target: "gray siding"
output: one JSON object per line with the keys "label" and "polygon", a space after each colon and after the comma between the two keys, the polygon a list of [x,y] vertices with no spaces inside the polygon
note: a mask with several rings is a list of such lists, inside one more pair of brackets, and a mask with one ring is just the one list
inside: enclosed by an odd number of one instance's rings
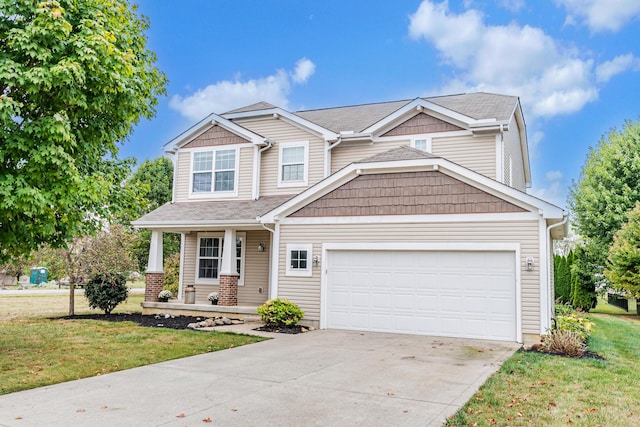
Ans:
{"label": "gray siding", "polygon": [[[290,299],[300,305],[304,311],[306,319],[316,321],[320,319],[320,293],[321,267],[314,267],[312,277],[290,277],[285,275],[286,251],[286,243],[313,243],[313,255],[321,255],[322,242],[347,242],[352,243],[365,242],[488,242],[519,243],[521,247],[521,259],[519,264],[522,268],[527,257],[539,258],[538,221],[504,221],[506,222],[482,223],[477,222],[459,223],[401,224],[348,224],[306,225],[282,224],[279,255],[278,297]],[[521,270],[522,310],[523,333],[539,334],[540,330],[539,309],[540,311],[539,270],[530,271]]]}
{"label": "gray siding", "polygon": [[[260,305],[268,299],[269,265],[271,235],[267,230],[250,230],[246,232],[244,278],[244,286],[238,286],[238,305]],[[218,285],[206,284],[195,284],[196,275],[197,243],[197,231],[187,234],[185,241],[185,251],[183,269],[183,287],[194,283],[196,290],[196,304],[209,304],[207,297],[210,292],[218,291]],[[258,252],[258,245],[262,241],[266,246],[265,252]]]}
{"label": "gray siding", "polygon": [[[505,183],[521,191],[526,191],[524,171],[520,133],[517,122],[514,115],[509,125],[509,131],[505,132],[504,137],[504,155]],[[509,177],[509,160],[510,156],[512,160],[512,171],[511,169],[512,182],[507,182]]]}
{"label": "gray siding", "polygon": [[494,135],[482,137],[474,137],[470,136],[435,138],[432,139],[432,153],[493,179],[496,179],[496,144]]}
{"label": "gray siding", "polygon": [[309,157],[308,186],[314,185],[324,178],[324,140],[280,119],[263,120],[245,121],[239,122],[242,126],[256,133],[276,141],[276,145],[262,153],[261,161],[260,196],[291,194],[296,194],[304,190],[307,186],[278,188],[279,142],[294,142],[309,141]]}

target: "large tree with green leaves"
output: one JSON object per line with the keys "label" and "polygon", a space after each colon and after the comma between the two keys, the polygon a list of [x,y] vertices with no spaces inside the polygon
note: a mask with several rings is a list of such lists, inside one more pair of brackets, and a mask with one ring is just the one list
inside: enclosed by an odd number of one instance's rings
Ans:
{"label": "large tree with green leaves", "polygon": [[62,247],[74,236],[84,235],[101,227],[103,219],[110,216],[123,179],[130,169],[116,159],[119,146],[130,135],[135,124],[154,115],[158,96],[165,92],[166,77],[155,65],[156,57],[146,46],[145,32],[149,21],[137,13],[127,0],[0,0],[0,177],[0,261],[27,253],[45,243]]}
{"label": "large tree with green leaves", "polygon": [[[153,160],[147,160],[143,162],[127,181],[124,187],[130,192],[136,192],[140,197],[140,201],[137,205],[137,209],[123,210],[122,215],[119,219],[120,222],[127,225],[132,221],[172,200],[173,172],[173,163],[167,157],[159,157]],[[151,236],[151,231],[143,229],[138,232],[138,240],[134,252],[141,270],[147,266]],[[163,255],[165,259],[178,252],[180,248],[180,235],[176,233],[163,233]]]}
{"label": "large tree with green leaves", "polygon": [[614,236],[614,241],[609,251],[607,267],[605,270],[605,276],[615,288],[633,297],[640,297],[640,202],[628,213],[628,220]]}
{"label": "large tree with green leaves", "polygon": [[614,235],[626,221],[628,212],[640,199],[640,122],[627,121],[622,131],[614,130],[600,140],[599,144],[590,150],[578,181],[574,182],[570,190],[569,203],[573,216],[572,220],[573,226],[584,242],[586,249],[575,253],[577,267],[585,289],[595,289],[598,282],[602,280],[608,252],[613,240]]}

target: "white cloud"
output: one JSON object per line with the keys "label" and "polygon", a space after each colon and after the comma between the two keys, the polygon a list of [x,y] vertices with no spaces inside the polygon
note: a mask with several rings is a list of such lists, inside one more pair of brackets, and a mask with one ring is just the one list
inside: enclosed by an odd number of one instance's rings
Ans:
{"label": "white cloud", "polygon": [[296,62],[295,70],[291,73],[281,69],[266,77],[255,79],[243,80],[239,77],[229,80],[220,81],[197,90],[191,94],[186,96],[174,95],[169,102],[170,108],[176,110],[186,117],[193,120],[200,120],[212,112],[221,113],[243,106],[262,101],[284,108],[288,108],[288,96],[293,85],[305,83],[315,70],[315,64],[307,58],[303,58]]}
{"label": "white cloud", "polygon": [[293,81],[300,84],[305,83],[308,79],[315,71],[315,64],[310,60],[306,58],[302,58],[296,62],[295,70],[292,76]]}
{"label": "white cloud", "polygon": [[518,12],[524,8],[526,4],[525,5],[525,0],[501,0],[500,2],[501,6],[508,10],[512,12]]}
{"label": "white cloud", "polygon": [[603,83],[609,81],[614,76],[627,70],[635,68],[636,69],[640,67],[640,59],[636,58],[633,54],[619,55],[612,60],[598,65],[596,69],[596,76],[598,81]]}
{"label": "white cloud", "polygon": [[618,31],[625,25],[631,21],[640,17],[640,2],[637,0],[556,0],[557,4],[564,6],[567,11],[567,16],[565,24],[572,25],[578,22],[582,22],[586,24],[592,32],[610,31],[614,32]]}
{"label": "white cloud", "polygon": [[415,39],[424,39],[437,49],[443,62],[457,69],[455,78],[449,81],[443,88],[452,92],[469,91],[487,91],[521,96],[528,117],[532,119],[576,112],[586,104],[598,98],[595,62],[575,48],[562,45],[539,28],[526,25],[522,26],[513,23],[503,26],[486,24],[482,13],[474,9],[469,9],[459,14],[451,13],[446,0],[439,4],[425,0],[410,18],[409,35]]}

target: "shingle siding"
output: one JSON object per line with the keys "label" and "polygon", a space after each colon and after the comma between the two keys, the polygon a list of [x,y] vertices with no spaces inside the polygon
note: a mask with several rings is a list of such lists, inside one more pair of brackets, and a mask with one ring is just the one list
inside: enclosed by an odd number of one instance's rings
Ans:
{"label": "shingle siding", "polygon": [[414,135],[442,132],[455,131],[464,130],[459,127],[424,113],[419,113],[411,118],[382,135],[383,136],[391,136]]}
{"label": "shingle siding", "polygon": [[525,210],[521,208],[440,172],[433,171],[363,175],[359,176],[289,216],[294,217],[351,216],[438,214],[462,214],[524,212]]}
{"label": "shingle siding", "polygon": [[239,144],[251,142],[243,138],[216,125],[212,127],[182,147],[185,148],[191,148],[222,145]]}

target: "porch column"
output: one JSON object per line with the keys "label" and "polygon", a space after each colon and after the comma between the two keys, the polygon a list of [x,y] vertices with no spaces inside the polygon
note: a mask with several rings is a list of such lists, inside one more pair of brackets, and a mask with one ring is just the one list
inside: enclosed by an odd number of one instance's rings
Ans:
{"label": "porch column", "polygon": [[219,295],[218,304],[222,306],[236,306],[238,302],[237,300],[238,282],[239,277],[236,266],[236,237],[235,230],[231,229],[225,229],[221,268],[219,275]]}
{"label": "porch column", "polygon": [[152,231],[148,263],[145,276],[145,301],[152,302],[157,302],[159,293],[163,288],[164,271],[163,270],[163,236],[161,231],[154,230]]}

